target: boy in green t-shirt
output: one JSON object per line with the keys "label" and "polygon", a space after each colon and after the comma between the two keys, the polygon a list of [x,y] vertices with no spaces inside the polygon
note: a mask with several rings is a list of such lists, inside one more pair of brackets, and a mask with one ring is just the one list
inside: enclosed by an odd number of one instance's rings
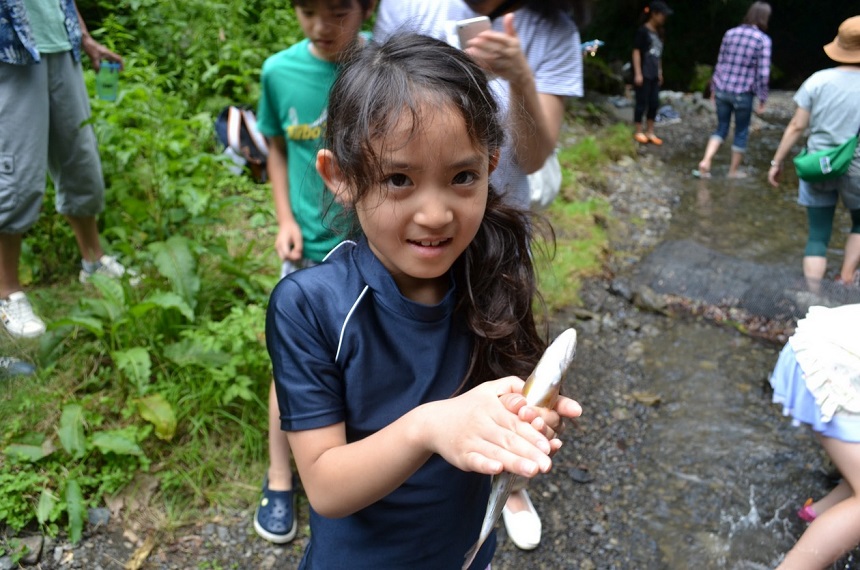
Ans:
{"label": "boy in green t-shirt", "polygon": [[[266,136],[269,143],[267,166],[279,229],[274,248],[283,262],[282,276],[300,268],[319,263],[341,239],[331,228],[330,222],[340,211],[339,205],[333,201],[315,168],[316,155],[323,141],[329,90],[337,75],[339,64],[364,39],[358,31],[375,9],[376,0],[291,0],[305,39],[267,59],[262,68],[260,101],[257,115],[259,131]],[[263,497],[255,513],[254,526],[259,536],[281,545],[290,541],[296,536],[295,497],[289,445],[285,433],[281,431],[277,401],[272,382],[269,398],[269,467],[263,487]]]}

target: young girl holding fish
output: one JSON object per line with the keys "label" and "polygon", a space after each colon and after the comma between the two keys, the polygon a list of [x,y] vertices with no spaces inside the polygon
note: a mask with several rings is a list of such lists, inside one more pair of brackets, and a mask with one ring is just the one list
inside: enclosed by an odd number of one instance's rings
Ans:
{"label": "young girl holding fish", "polygon": [[[505,471],[527,477],[548,471],[561,442],[555,437],[562,418],[579,416],[579,404],[562,396],[551,411],[525,406],[522,378],[529,374],[547,345],[536,329],[531,309],[536,284],[529,251],[531,224],[525,212],[504,205],[488,181],[504,138],[495,103],[483,72],[463,52],[428,37],[406,34],[366,48],[344,67],[330,94],[326,146],[319,154],[316,167],[337,199],[360,226],[354,242],[341,243],[322,264],[284,278],[273,291],[267,317],[267,344],[272,360],[283,429],[287,433],[311,508],[310,537],[301,569],[366,568],[457,569],[479,534],[490,491],[490,476]],[[488,568],[496,545],[492,536],[479,551],[471,569]]]}

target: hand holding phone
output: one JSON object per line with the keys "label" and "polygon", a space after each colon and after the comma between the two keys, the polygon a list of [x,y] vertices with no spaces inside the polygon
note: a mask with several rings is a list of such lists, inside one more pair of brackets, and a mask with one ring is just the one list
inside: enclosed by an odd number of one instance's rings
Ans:
{"label": "hand holding phone", "polygon": [[481,33],[490,29],[492,24],[487,16],[478,16],[480,17],[471,18],[458,21],[455,25],[461,49],[465,49],[469,41]]}

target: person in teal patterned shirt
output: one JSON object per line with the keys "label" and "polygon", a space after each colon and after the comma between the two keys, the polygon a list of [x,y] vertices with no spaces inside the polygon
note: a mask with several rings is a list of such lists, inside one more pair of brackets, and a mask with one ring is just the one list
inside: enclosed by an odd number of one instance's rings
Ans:
{"label": "person in teal patterned shirt", "polygon": [[45,333],[46,325],[35,313],[21,286],[18,273],[23,234],[38,221],[45,191],[46,173],[50,174],[56,190],[56,210],[66,217],[72,228],[82,257],[79,279],[84,284],[94,272],[118,278],[127,272],[115,258],[105,254],[100,243],[96,217],[104,208],[104,183],[96,138],[90,121],[90,106],[81,66],[81,51],[86,52],[97,71],[104,59],[122,64],[122,59],[90,36],[73,0],[50,2],[35,0],[0,0],[0,131],[5,135],[0,138],[0,316],[9,334],[15,337],[33,338]]}

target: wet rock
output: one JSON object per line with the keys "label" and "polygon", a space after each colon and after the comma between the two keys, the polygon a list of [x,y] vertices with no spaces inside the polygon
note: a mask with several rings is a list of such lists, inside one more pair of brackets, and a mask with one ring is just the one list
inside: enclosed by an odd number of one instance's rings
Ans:
{"label": "wet rock", "polygon": [[99,526],[108,524],[110,517],[110,510],[106,508],[90,508],[88,511],[88,524],[95,526]]}
{"label": "wet rock", "polygon": [[606,533],[606,530],[603,525],[599,523],[595,523],[589,528],[589,532],[594,535],[602,535]]}
{"label": "wet rock", "polygon": [[644,346],[642,342],[638,341],[634,341],[629,344],[625,353],[625,360],[628,362],[634,362],[638,361],[642,357],[644,350]]}
{"label": "wet rock", "polygon": [[668,306],[668,304],[664,296],[655,292],[652,288],[643,285],[637,287],[633,297],[633,303],[640,308],[657,313],[665,314]]}
{"label": "wet rock", "polygon": [[583,484],[592,482],[594,478],[587,470],[579,468],[572,468],[568,470],[568,474],[573,481],[577,483]]}
{"label": "wet rock", "polygon": [[612,293],[619,296],[628,301],[632,301],[633,297],[633,293],[632,286],[629,280],[625,278],[617,278],[612,280],[609,289]]}
{"label": "wet rock", "polygon": [[21,565],[30,566],[37,564],[41,558],[43,545],[43,537],[40,535],[35,535],[31,536],[26,536],[19,539],[23,550],[25,553],[21,560]]}

